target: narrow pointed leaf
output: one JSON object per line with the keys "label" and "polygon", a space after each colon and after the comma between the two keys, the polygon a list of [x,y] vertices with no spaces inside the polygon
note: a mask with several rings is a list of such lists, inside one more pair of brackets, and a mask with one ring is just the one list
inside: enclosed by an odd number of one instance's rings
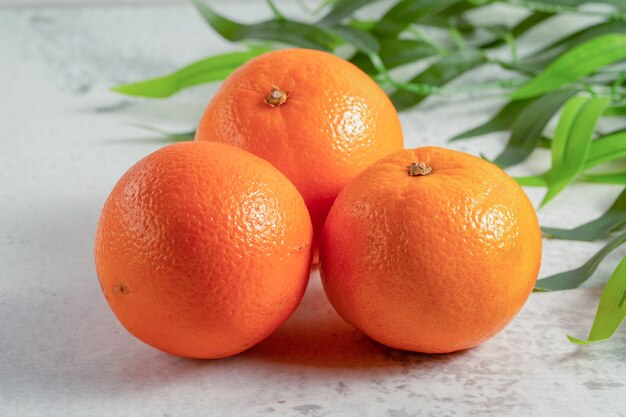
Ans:
{"label": "narrow pointed leaf", "polygon": [[569,7],[576,7],[581,6],[585,4],[592,3],[601,3],[611,5],[619,8],[620,9],[626,9],[626,4],[624,4],[623,0],[534,0],[531,2],[535,5],[542,5],[547,7],[552,8],[560,6]]}
{"label": "narrow pointed leaf", "polygon": [[360,8],[376,0],[338,0],[332,5],[332,9],[318,22],[321,24],[335,24],[340,22],[344,18],[350,16],[354,12]]}
{"label": "narrow pointed leaf", "polygon": [[626,224],[626,188],[618,197],[610,208],[602,215],[594,220],[572,229],[567,229],[542,227],[542,231],[545,237],[552,239],[561,239],[581,241],[593,241],[605,238],[618,228]]}
{"label": "narrow pointed leaf", "polygon": [[626,130],[621,130],[602,137],[592,142],[589,153],[584,168],[587,169],[612,161],[626,157]]}
{"label": "narrow pointed leaf", "polygon": [[275,4],[273,0],[266,0],[266,1],[272,12],[275,18],[280,21],[283,21],[287,20],[284,15],[283,15]]}
{"label": "narrow pointed leaf", "polygon": [[535,175],[537,176],[514,177],[514,179],[519,185],[523,186],[540,187],[544,187],[547,185],[546,180],[543,176],[539,175]]}
{"label": "narrow pointed leaf", "polygon": [[327,30],[338,36],[340,38],[353,46],[359,51],[365,54],[376,54],[380,49],[380,45],[378,41],[374,36],[367,32],[363,31],[347,26],[342,26],[336,25],[327,27]]}
{"label": "narrow pointed leaf", "polygon": [[[439,13],[426,16],[419,21],[419,25],[424,26],[431,26],[435,28],[439,28],[449,30],[451,22],[451,18],[444,16],[440,11]],[[462,16],[454,18],[454,26],[460,34],[466,35],[470,34],[476,30],[476,26],[475,26]]]}
{"label": "narrow pointed leaf", "polygon": [[469,1],[461,1],[459,2],[455,2],[448,6],[433,13],[420,17],[419,22],[420,25],[437,27],[445,29],[449,29],[451,24],[462,34],[469,34],[475,31],[476,27],[463,16],[465,12],[478,7]]}
{"label": "narrow pointed leaf", "polygon": [[163,98],[168,97],[183,89],[200,84],[224,80],[233,71],[238,67],[250,59],[263,53],[270,51],[272,49],[261,47],[255,47],[248,51],[228,53],[214,56],[198,61],[168,75],[125,85],[120,85],[112,88],[113,91],[129,95],[156,98]]}
{"label": "narrow pointed leaf", "polygon": [[349,26],[359,30],[370,32],[372,32],[373,29],[377,22],[378,21],[372,20],[364,20],[352,19],[346,24]]}
{"label": "narrow pointed leaf", "polygon": [[552,145],[552,139],[545,136],[542,136],[539,141],[538,146],[545,149],[551,149]]}
{"label": "narrow pointed leaf", "polygon": [[[429,44],[420,40],[389,38],[384,38],[380,40],[379,56],[387,69],[392,69],[437,54],[437,50]],[[349,60],[367,73],[373,74],[377,72],[371,61],[366,53],[357,53]]]}
{"label": "narrow pointed leaf", "polygon": [[598,120],[610,102],[607,97],[590,97],[577,96],[570,99],[566,104],[556,129],[552,145],[552,168],[545,174],[548,190],[541,204],[543,206],[554,197],[573,180],[582,170],[588,155],[594,130]]}
{"label": "narrow pointed leaf", "polygon": [[567,36],[539,50],[522,60],[522,65],[527,65],[538,69],[542,69],[551,61],[560,54],[569,49],[584,42],[597,37],[608,34],[622,33],[626,34],[626,25],[621,21],[608,21],[596,25],[590,26]]}
{"label": "narrow pointed leaf", "polygon": [[[538,12],[534,12],[522,20],[511,29],[510,33],[514,38],[518,38],[531,29],[536,26],[555,15],[552,13]],[[502,45],[506,42],[503,37],[501,37],[482,45],[481,48],[494,48]]]}
{"label": "narrow pointed leaf", "polygon": [[576,288],[586,281],[595,271],[603,259],[611,252],[617,248],[626,241],[626,232],[623,232],[614,238],[595,254],[584,264],[578,268],[557,274],[538,280],[535,286],[536,289],[545,291],[554,290],[563,290]]}
{"label": "narrow pointed leaf", "polygon": [[608,108],[607,109],[604,114],[606,116],[625,116],[626,114],[626,104],[621,105],[617,106],[612,106]]}
{"label": "narrow pointed leaf", "polygon": [[271,20],[249,25],[235,22],[218,14],[200,0],[192,0],[201,15],[212,28],[223,37],[230,41],[257,40],[264,40],[278,42],[307,48],[331,51],[341,42],[337,37],[320,27],[290,20]]}
{"label": "narrow pointed leaf", "polygon": [[534,12],[518,23],[514,27],[511,32],[512,36],[517,38],[524,34],[539,24],[550,18],[554,16],[554,13],[538,12]]}
{"label": "narrow pointed leaf", "polygon": [[[464,13],[468,11],[476,8],[481,6],[472,3],[472,1],[462,1],[449,2],[443,9],[439,9],[435,14],[430,14],[425,18],[427,19],[431,16],[440,16],[447,19],[449,23],[451,18],[457,19],[461,17]],[[420,22],[424,22],[423,18]],[[458,20],[454,22],[458,24]]]}
{"label": "narrow pointed leaf", "polygon": [[626,258],[625,256],[612,274],[607,283],[603,291],[597,310],[593,324],[588,337],[585,341],[568,335],[568,339],[573,343],[578,344],[585,344],[609,339],[614,334],[621,324],[626,316]]}
{"label": "narrow pointed leaf", "polygon": [[493,118],[481,125],[456,135],[449,140],[450,142],[484,135],[490,133],[508,130],[510,129],[520,113],[531,103],[535,100],[533,99],[524,100],[512,101],[503,106]]}
{"label": "narrow pointed leaf", "polygon": [[616,172],[618,173],[602,174],[586,174],[581,177],[586,182],[606,184],[615,184],[626,185],[626,172]]}
{"label": "narrow pointed leaf", "polygon": [[412,23],[417,22],[426,17],[461,1],[459,0],[401,0],[385,13],[374,28],[373,31],[375,35],[390,37],[395,36],[401,32]]}
{"label": "narrow pointed leaf", "polygon": [[507,144],[502,153],[495,158],[494,162],[502,167],[509,167],[521,162],[527,158],[536,147],[546,126],[552,118],[563,105],[575,92],[572,90],[563,90],[551,93],[532,101],[522,109],[511,126],[511,135]]}
{"label": "narrow pointed leaf", "polygon": [[[414,77],[408,82],[419,84],[428,84],[436,86],[440,86],[444,85],[465,72],[477,67],[485,62],[485,58],[479,51],[471,50],[466,50],[440,59],[425,70]],[[398,90],[391,95],[390,98],[398,110],[403,110],[411,107],[421,102],[426,96],[419,93],[402,90]]]}
{"label": "narrow pointed leaf", "polygon": [[[554,136],[552,147],[552,162],[553,166],[567,166],[570,159],[574,158],[576,161],[581,158],[576,151],[582,143],[591,146],[591,138],[597,121],[606,107],[607,107],[610,101],[607,97],[595,97],[577,96],[570,99],[567,103],[559,120]],[[585,129],[582,133],[576,128],[583,127]],[[586,157],[589,152],[585,152]]]}
{"label": "narrow pointed leaf", "polygon": [[608,34],[590,40],[576,46],[564,53],[549,64],[544,71],[509,96],[513,99],[520,99],[538,96],[554,90],[566,84],[577,81],[587,75],[591,74],[600,68],[626,58],[626,34]]}

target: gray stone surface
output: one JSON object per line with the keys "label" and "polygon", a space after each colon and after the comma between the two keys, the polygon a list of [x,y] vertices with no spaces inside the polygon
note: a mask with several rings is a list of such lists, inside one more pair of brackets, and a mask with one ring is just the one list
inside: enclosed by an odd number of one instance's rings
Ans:
{"label": "gray stone surface", "polygon": [[[110,85],[161,74],[193,60],[231,47],[209,31],[188,5],[163,4],[146,6],[107,6],[0,9],[0,357],[0,416],[329,416],[611,416],[626,415],[626,333],[621,330],[611,342],[580,348],[568,343],[565,334],[584,336],[590,327],[602,284],[625,251],[619,251],[606,260],[586,288],[565,292],[533,294],[520,315],[498,336],[473,350],[449,355],[419,355],[390,350],[369,340],[343,322],[328,305],[315,272],[301,309],[275,334],[251,350],[232,358],[215,361],[184,360],[162,354],[133,339],[115,320],[99,290],[92,259],[92,242],[101,205],[119,176],[138,159],[164,144],[162,139],[130,124],[143,123],[174,130],[192,129],[215,86],[199,87],[165,101],[135,100],[108,92]],[[420,109],[401,114],[408,147],[444,143],[447,138],[486,119],[501,101],[466,97],[428,99]],[[572,226],[599,215],[620,191],[618,187],[579,185],[570,187],[539,213],[543,225]],[[578,265],[603,244],[552,241],[545,244],[543,276]],[[504,135],[491,136],[458,144],[457,149],[494,156],[503,146]],[[228,14],[249,19],[266,12],[262,2],[224,4]],[[548,154],[539,152],[532,162],[511,172],[518,174],[541,172],[549,162]],[[542,189],[527,189],[533,202],[540,202]],[[481,72],[469,76],[479,80],[487,75]]]}

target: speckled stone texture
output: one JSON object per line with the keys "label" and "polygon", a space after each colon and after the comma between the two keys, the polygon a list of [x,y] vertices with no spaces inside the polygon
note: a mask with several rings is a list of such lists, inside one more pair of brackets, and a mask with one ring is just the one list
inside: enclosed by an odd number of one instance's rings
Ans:
{"label": "speckled stone texture", "polygon": [[[0,8],[0,318],[0,416],[14,417],[35,416],[333,416],[626,416],[626,332],[620,330],[613,341],[581,348],[568,343],[565,334],[587,335],[603,283],[626,250],[621,250],[608,257],[585,288],[566,292],[533,294],[519,316],[500,335],[471,351],[439,356],[404,353],[375,344],[344,323],[328,305],[315,271],[300,310],[269,339],[242,355],[219,361],[191,361],[168,356],[143,345],[124,331],[109,310],[99,289],[92,258],[93,239],[100,207],[119,176],[137,160],[165,143],[160,137],[130,124],[141,123],[178,131],[192,128],[216,86],[204,86],[163,101],[147,101],[122,97],[107,91],[112,84],[163,74],[193,60],[233,48],[209,31],[188,4],[167,4]],[[498,98],[436,97],[425,101],[419,109],[401,114],[407,146],[444,145],[448,137],[483,121],[502,103]],[[577,185],[570,187],[538,214],[543,225],[572,227],[602,213],[620,191],[619,187]],[[541,277],[579,265],[603,243],[546,242]],[[250,21],[270,14],[262,2],[212,2],[227,15]],[[501,150],[506,136],[500,134],[454,144],[454,148],[494,156]],[[539,151],[532,161],[511,171],[515,174],[539,173],[549,165],[549,154]],[[574,23],[570,20],[542,29],[569,31]],[[287,13],[300,14],[295,2],[278,2]],[[527,189],[535,205],[541,200],[543,189]],[[489,70],[469,74],[464,80],[484,80]],[[537,46],[546,40],[540,29],[530,34]]]}

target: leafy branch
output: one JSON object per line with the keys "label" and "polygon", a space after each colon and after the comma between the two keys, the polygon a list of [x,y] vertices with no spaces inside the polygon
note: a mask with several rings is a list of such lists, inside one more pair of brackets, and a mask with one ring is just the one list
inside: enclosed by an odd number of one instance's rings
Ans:
{"label": "leafy branch", "polygon": [[[626,127],[606,134],[596,128],[608,118],[625,120],[626,111],[626,1],[617,0],[398,0],[380,15],[362,19],[360,10],[378,0],[322,0],[317,8],[307,9],[310,18],[306,21],[293,20],[281,12],[273,1],[267,0],[273,18],[251,24],[237,22],[221,15],[201,0],[191,0],[209,26],[225,39],[243,46],[239,51],[208,57],[162,77],[114,87],[115,92],[149,98],[165,98],[196,85],[221,81],[245,61],[273,49],[290,46],[318,49],[341,55],[366,72],[383,87],[399,111],[413,108],[430,96],[473,95],[500,93],[507,100],[489,121],[455,136],[450,140],[458,141],[496,132],[509,132],[505,149],[492,161],[504,168],[523,163],[539,149],[551,151],[551,166],[544,173],[515,179],[522,185],[547,188],[542,206],[548,203],[572,182],[579,181],[602,184],[626,184]],[[559,290],[577,287],[587,280],[606,256],[626,241],[626,188],[613,205],[598,219],[572,229],[542,228],[545,238],[587,241],[607,240],[604,247],[579,268],[538,280],[536,291]],[[588,340],[568,336],[573,343],[586,343],[610,338],[626,315],[626,257],[607,281]],[[523,54],[526,34],[537,27],[553,24],[555,18],[567,14],[592,16],[596,22],[564,37],[554,36],[545,47]],[[447,85],[462,75],[486,66],[497,66],[505,70],[485,83]],[[496,2],[524,15],[514,25],[505,25],[494,19],[488,10]],[[422,70],[408,77],[399,78],[395,70],[417,62],[425,63]],[[194,132],[167,135],[172,141],[192,137]],[[589,8],[587,3],[600,3],[602,8]],[[556,120],[556,130],[550,131],[551,122]]]}

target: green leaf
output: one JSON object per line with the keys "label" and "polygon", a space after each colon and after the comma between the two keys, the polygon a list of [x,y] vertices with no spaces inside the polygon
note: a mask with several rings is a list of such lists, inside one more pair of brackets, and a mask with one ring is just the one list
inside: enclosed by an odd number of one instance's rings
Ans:
{"label": "green leaf", "polygon": [[519,185],[523,186],[540,187],[544,187],[547,185],[546,180],[543,175],[535,175],[537,176],[514,177],[514,179]]}
{"label": "green leaf", "polygon": [[[613,6],[620,10],[626,11],[626,3],[622,0],[595,0],[597,1],[595,2],[608,4]],[[594,2],[591,0],[587,1],[590,2]]]}
{"label": "green leaf", "polygon": [[592,73],[602,67],[621,60],[626,59],[626,34],[609,34],[592,39],[576,46],[564,53],[549,64],[545,70],[509,96],[514,100],[538,96],[554,90],[566,84],[577,81],[583,77]]}
{"label": "green leaf", "polygon": [[368,55],[371,54],[376,54],[380,49],[380,45],[377,39],[369,33],[347,26],[342,26],[337,25],[333,26],[328,26],[325,28],[346,42],[350,44],[363,53]]}
{"label": "green leaf", "polygon": [[552,239],[561,239],[581,241],[594,241],[600,239],[605,238],[618,228],[626,224],[626,188],[618,197],[610,208],[602,215],[594,220],[572,229],[567,229],[542,227],[542,231],[545,237]]}
{"label": "green leaf", "polygon": [[609,339],[617,330],[626,316],[626,258],[625,256],[612,274],[607,283],[604,289],[599,303],[594,321],[587,340],[578,339],[569,335],[567,337],[572,343],[579,344],[586,344]]}
{"label": "green leaf", "polygon": [[541,137],[538,144],[538,147],[549,150],[552,146],[552,138],[550,138],[544,135],[544,136]]}
{"label": "green leaf", "polygon": [[584,168],[587,169],[618,159],[626,157],[626,129],[624,129],[604,136],[592,142],[589,153]]}
{"label": "green leaf", "polygon": [[[419,26],[430,26],[434,28],[449,29],[451,25],[451,18],[446,17],[438,13],[433,15],[429,15],[423,18],[419,22]],[[473,33],[476,29],[476,27],[466,19],[463,17],[456,17],[453,24],[455,28],[459,32],[464,35]]]}
{"label": "green leaf", "polygon": [[623,0],[531,0],[533,1],[516,0],[515,3],[523,5],[527,4],[542,5],[548,7],[548,8],[553,7],[557,8],[555,11],[559,11],[558,10],[559,5],[561,7],[576,7],[581,6],[585,4],[592,3],[602,3],[614,6],[620,9],[626,9],[626,4],[624,4]]}
{"label": "green leaf", "polygon": [[290,20],[271,20],[249,25],[238,23],[219,15],[200,0],[192,0],[194,4],[204,19],[216,32],[229,41],[258,40],[264,40],[278,42],[306,48],[317,49],[331,51],[341,43],[337,37],[320,27]]}
{"label": "green leaf", "polygon": [[626,104],[615,106],[608,107],[604,114],[606,116],[622,116],[626,115]]}
{"label": "green leaf", "polygon": [[374,20],[362,20],[352,19],[347,23],[349,26],[359,30],[370,32],[372,31],[377,22]]}
{"label": "green leaf", "polygon": [[[476,27],[463,16],[463,13],[471,9],[477,7],[468,2],[461,1],[453,4],[433,14],[429,14],[420,18],[418,24],[422,26],[431,26],[437,28],[447,29],[452,26],[463,34],[470,34],[476,31]],[[410,25],[408,29],[410,31]]]}
{"label": "green leaf", "polygon": [[324,24],[335,24],[340,22],[344,18],[350,16],[354,12],[360,8],[376,0],[338,0],[332,5],[332,9],[318,22]]}
{"label": "green leaf", "polygon": [[285,21],[287,20],[284,15],[283,15],[275,4],[273,0],[266,0],[266,1],[272,12],[275,18],[280,21]]}
{"label": "green leaf", "polygon": [[600,174],[586,174],[582,176],[582,180],[586,182],[594,183],[609,184],[615,184],[626,185],[626,172],[616,172],[618,173]]}
{"label": "green leaf", "polygon": [[557,290],[563,290],[576,288],[586,281],[595,271],[601,262],[607,255],[626,241],[626,232],[623,232],[614,238],[595,254],[584,264],[581,267],[550,276],[537,281],[535,289],[544,291]]}
{"label": "green leaf", "polygon": [[556,129],[552,145],[552,168],[544,175],[547,184],[548,190],[541,204],[542,207],[555,196],[573,180],[582,170],[591,146],[592,137],[597,121],[611,101],[605,97],[591,97],[575,96],[568,101],[565,106]]}
{"label": "green leaf", "polygon": [[[563,90],[548,94],[530,102],[522,109],[511,126],[511,135],[507,144],[502,153],[495,158],[494,162],[502,167],[509,167],[519,163],[526,159],[536,147],[546,126],[552,118],[563,105],[576,91],[570,90]],[[526,103],[527,99],[522,102]]]}
{"label": "green leaf", "polygon": [[[473,50],[467,50],[444,57],[434,63],[425,70],[410,80],[409,83],[422,84],[428,84],[436,86],[442,86],[467,71],[477,67],[485,62],[485,58],[479,51]],[[421,102],[427,96],[419,93],[403,90],[399,90],[391,94],[390,98],[398,110],[403,110],[411,107]]]}
{"label": "green leaf", "polygon": [[537,25],[554,16],[554,13],[538,12],[533,12],[524,19],[514,26],[511,33],[515,38],[517,38],[524,34]]}
{"label": "green leaf", "polygon": [[373,29],[374,34],[380,37],[389,37],[396,36],[411,24],[419,21],[427,16],[438,12],[456,3],[462,2],[460,0],[401,0],[385,13]]}
{"label": "green leaf", "polygon": [[462,16],[468,11],[482,6],[474,4],[472,1],[462,0],[461,1],[451,2],[443,8],[420,18],[419,23],[421,25],[437,25],[440,23],[436,23],[432,20],[436,20],[441,23],[440,27],[449,27],[453,25],[462,33],[474,31],[474,27]]}
{"label": "green leaf", "polygon": [[205,83],[220,81],[224,79],[233,71],[248,60],[271,50],[270,48],[262,47],[253,47],[249,51],[228,53],[214,56],[198,61],[187,66],[168,75],[134,83],[113,87],[111,90],[128,95],[155,98],[164,98],[172,95],[185,88]]}
{"label": "green leaf", "polygon": [[522,61],[522,65],[527,65],[538,69],[542,69],[553,59],[567,50],[575,46],[594,38],[607,34],[626,33],[626,25],[620,21],[609,21],[585,28],[555,42],[533,53]]}
{"label": "green leaf", "polygon": [[519,115],[534,99],[511,101],[501,108],[495,116],[483,124],[456,135],[448,140],[451,142],[484,135],[495,132],[509,130]]}
{"label": "green leaf", "polygon": [[[432,45],[420,40],[389,38],[381,38],[380,43],[379,54],[382,61],[387,69],[392,69],[437,54],[438,51]],[[357,53],[349,60],[367,73],[372,74],[377,72],[374,66],[366,53]]]}
{"label": "green leaf", "polygon": [[[515,38],[521,37],[525,33],[537,25],[554,16],[553,13],[538,12],[534,12],[529,15],[518,23],[510,30],[510,34]],[[503,36],[498,38],[483,45],[482,44],[481,48],[494,48],[502,45],[506,42]]]}

